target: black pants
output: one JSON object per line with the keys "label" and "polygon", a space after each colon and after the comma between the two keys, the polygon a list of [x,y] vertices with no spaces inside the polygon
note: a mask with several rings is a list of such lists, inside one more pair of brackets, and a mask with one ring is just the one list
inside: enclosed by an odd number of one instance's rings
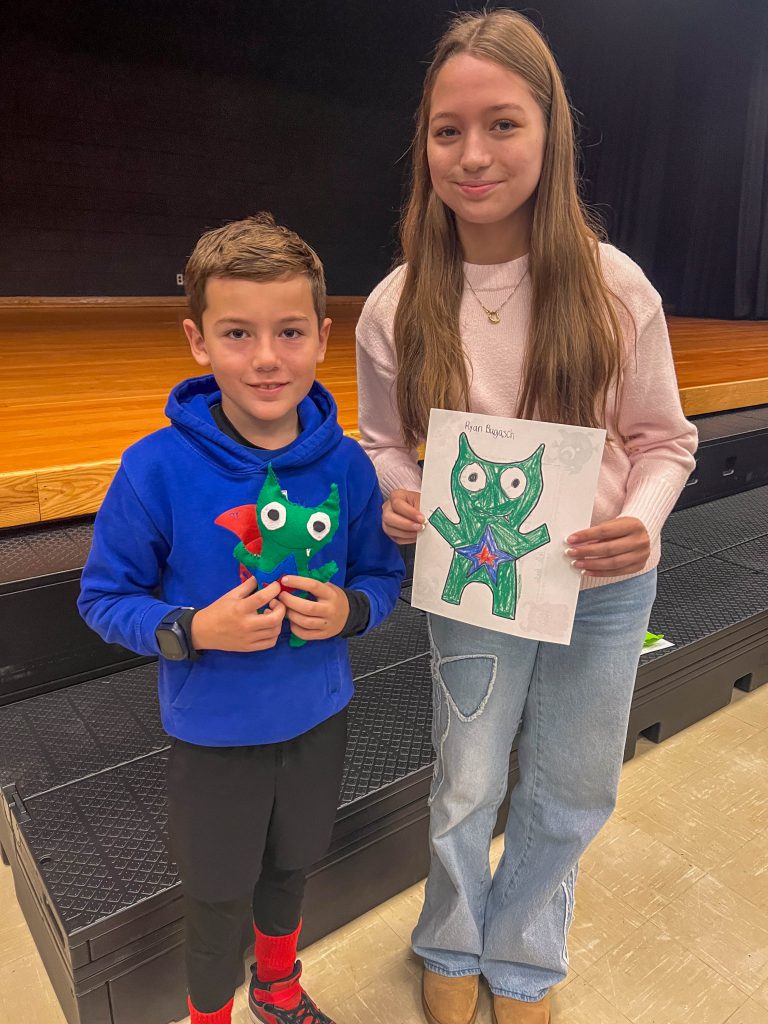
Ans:
{"label": "black pants", "polygon": [[252,913],[254,925],[264,934],[278,936],[292,934],[299,926],[306,874],[304,870],[282,871],[266,863],[251,897],[216,903],[208,903],[187,895],[185,899],[185,922],[186,938],[185,959],[190,999],[197,1010],[204,1013],[214,1013],[229,1001],[239,979],[242,962],[240,954],[244,932]]}
{"label": "black pants", "polygon": [[198,746],[177,740],[173,743],[168,766],[169,846],[178,866],[187,899],[187,973],[191,1002],[201,1012],[215,1012],[231,998],[239,974],[243,932],[252,908],[256,925],[265,934],[284,935],[294,932],[300,920],[306,870],[323,855],[328,846],[338,804],[344,762],[347,717],[346,709],[306,733],[288,741],[261,746],[220,748]]}

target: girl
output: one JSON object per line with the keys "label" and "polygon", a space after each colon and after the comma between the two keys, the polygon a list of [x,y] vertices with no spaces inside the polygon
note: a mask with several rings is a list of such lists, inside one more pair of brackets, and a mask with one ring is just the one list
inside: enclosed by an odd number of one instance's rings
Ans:
{"label": "girl", "polygon": [[[697,433],[682,414],[660,297],[631,259],[599,240],[578,198],[571,113],[556,62],[537,30],[520,14],[500,10],[459,16],[439,44],[426,78],[413,147],[413,180],[402,226],[403,263],[373,291],[358,326],[359,428],[385,494],[384,529],[399,543],[413,543],[425,521],[419,510],[420,470],[416,459],[432,406],[606,428],[608,433],[591,527],[565,539],[564,553],[583,580],[569,647],[522,639],[430,616],[435,685],[434,738],[437,756],[431,798],[431,866],[422,913],[412,941],[424,961],[423,1007],[430,1024],[468,1024],[475,1019],[481,973],[491,988],[496,1024],[549,1024],[549,989],[565,977],[578,859],[614,809],[638,658],[655,594],[660,530],[693,467]],[[521,723],[519,783],[512,794],[503,857],[491,878],[488,845],[506,787],[511,746]]]}

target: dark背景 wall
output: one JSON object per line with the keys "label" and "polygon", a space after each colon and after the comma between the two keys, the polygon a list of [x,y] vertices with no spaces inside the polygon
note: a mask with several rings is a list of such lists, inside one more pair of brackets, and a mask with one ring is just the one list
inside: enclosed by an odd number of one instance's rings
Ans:
{"label": "dark\u80cc\u666f wall", "polygon": [[[0,295],[170,294],[196,237],[206,228],[266,208],[308,238],[325,260],[332,294],[365,294],[392,264],[413,113],[429,51],[448,20],[444,3],[391,0],[387,5],[347,0],[178,2],[73,3],[47,0],[21,8],[0,44],[5,89],[0,97],[0,231]],[[768,136],[768,5],[704,1],[695,7],[656,0],[582,0],[574,4],[541,0],[535,10],[523,8],[544,30],[555,50],[580,119],[586,196],[605,220],[612,240],[640,262],[675,312],[715,316],[768,316],[762,261],[768,270],[768,183],[764,173]]]}

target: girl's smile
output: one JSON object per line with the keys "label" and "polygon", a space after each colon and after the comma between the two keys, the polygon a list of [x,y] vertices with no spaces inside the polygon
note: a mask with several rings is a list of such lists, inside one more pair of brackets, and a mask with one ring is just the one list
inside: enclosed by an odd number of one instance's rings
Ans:
{"label": "girl's smile", "polygon": [[534,198],[542,169],[546,137],[544,114],[523,78],[493,61],[462,54],[449,59],[437,75],[431,97],[427,157],[432,185],[439,198],[453,211],[465,257],[470,262],[495,262],[490,253],[498,253],[500,236],[505,240],[503,257],[510,260],[528,251]]}

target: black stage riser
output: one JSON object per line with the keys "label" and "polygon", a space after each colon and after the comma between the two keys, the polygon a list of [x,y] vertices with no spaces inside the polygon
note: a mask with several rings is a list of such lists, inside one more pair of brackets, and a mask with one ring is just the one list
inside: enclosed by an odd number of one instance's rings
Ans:
{"label": "black stage riser", "polygon": [[92,518],[83,521],[67,522],[0,532],[0,636],[2,643],[0,662],[0,706],[129,666],[147,661],[115,644],[106,644],[88,628],[79,616],[76,605],[80,584],[80,574],[91,543],[92,522]]}
{"label": "black stage riser", "polygon": [[[148,904],[139,918],[113,928],[96,939],[82,941],[75,933],[68,942],[56,913],[39,884],[32,881],[39,869],[15,821],[6,819],[0,828],[0,839],[9,852],[17,896],[69,1024],[161,1024],[186,1017],[186,991],[183,955],[183,900],[179,883],[150,903],[161,904],[154,910]],[[428,867],[428,778],[423,778],[422,796],[415,807],[334,855],[327,856],[307,878],[302,948],[380,904],[382,900],[414,884],[426,875]],[[508,809],[508,796],[500,808],[494,835],[503,830]],[[244,921],[244,948],[247,960],[252,937],[250,922]],[[518,780],[517,761],[513,754],[510,775],[510,790]]]}
{"label": "black stage riser", "polygon": [[[9,705],[0,711],[1,844],[9,854],[19,899],[71,1024],[159,1024],[184,1015],[180,887],[165,847],[164,767],[168,744],[158,722],[154,665],[144,665]],[[428,794],[431,780],[431,677],[424,615],[408,607],[408,587],[394,614],[380,630],[350,645],[357,692],[350,710],[350,737],[342,796],[330,851],[310,876],[307,893],[304,942],[314,941],[421,878],[427,867]],[[675,513],[668,523],[651,628],[667,634],[677,646],[643,657],[638,671],[627,742],[630,757],[639,732],[660,740],[728,703],[734,686],[753,687],[768,681],[768,487]]]}
{"label": "black stage riser", "polygon": [[675,507],[679,510],[768,484],[768,407],[762,406],[747,410],[696,417],[692,419],[698,429],[700,441],[696,457],[696,466]]}

